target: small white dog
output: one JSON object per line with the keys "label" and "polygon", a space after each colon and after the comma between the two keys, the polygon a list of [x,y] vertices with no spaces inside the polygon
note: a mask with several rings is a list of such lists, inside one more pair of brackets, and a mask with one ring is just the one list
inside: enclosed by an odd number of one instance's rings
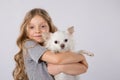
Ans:
{"label": "small white dog", "polygon": [[[74,46],[73,37],[73,35],[72,35],[74,31],[74,29],[75,28],[71,27],[66,30],[68,31],[57,31],[54,33],[43,33],[43,38],[45,41],[45,47],[50,50],[54,52],[54,53],[64,51],[69,51],[73,50]],[[79,76],[74,76],[62,73],[59,74],[55,76],[55,80],[80,80]],[[80,51],[76,53],[82,54],[86,54],[90,56],[93,56],[94,54],[90,52],[84,50],[80,50]]]}

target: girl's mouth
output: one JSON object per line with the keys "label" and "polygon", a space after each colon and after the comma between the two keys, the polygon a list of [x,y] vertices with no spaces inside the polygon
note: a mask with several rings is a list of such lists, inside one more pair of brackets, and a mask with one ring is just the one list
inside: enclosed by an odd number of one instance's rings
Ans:
{"label": "girl's mouth", "polygon": [[33,37],[38,38],[42,38],[42,35],[36,35]]}

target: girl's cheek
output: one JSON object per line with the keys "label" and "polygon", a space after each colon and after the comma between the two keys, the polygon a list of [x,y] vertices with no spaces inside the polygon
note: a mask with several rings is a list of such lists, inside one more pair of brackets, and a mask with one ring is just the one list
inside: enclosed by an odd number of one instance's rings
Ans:
{"label": "girl's cheek", "polygon": [[33,33],[29,33],[27,34],[28,38],[31,38],[32,34]]}
{"label": "girl's cheek", "polygon": [[48,30],[44,30],[41,32],[48,32]]}
{"label": "girl's cheek", "polygon": [[50,32],[49,28],[48,30],[47,28],[46,32]]}

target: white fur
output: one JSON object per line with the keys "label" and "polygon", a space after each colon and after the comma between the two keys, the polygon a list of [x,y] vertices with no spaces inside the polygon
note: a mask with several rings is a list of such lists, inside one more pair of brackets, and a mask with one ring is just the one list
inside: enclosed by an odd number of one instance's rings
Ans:
{"label": "white fur", "polygon": [[[49,33],[45,34],[47,33],[43,34],[43,37],[45,41],[45,47],[50,50],[56,53],[56,52],[67,51],[72,50],[74,48],[73,35],[72,35],[74,31],[73,27],[70,27],[70,29],[69,27],[67,31],[56,31],[58,32],[47,34]],[[55,76],[55,80],[80,80],[80,76],[74,76],[62,73],[59,74]],[[82,54],[86,54],[90,56],[93,56],[93,54],[87,51],[83,50],[79,51],[78,53]]]}
{"label": "white fur", "polygon": [[[67,51],[73,49],[73,44],[72,35],[69,34],[63,31],[58,31],[53,34],[51,32],[51,35],[49,39],[47,40],[46,40],[45,44],[46,48],[54,52]],[[64,45],[64,48],[61,48],[61,45]],[[65,40],[68,40],[66,43]],[[57,43],[54,42],[57,41]]]}

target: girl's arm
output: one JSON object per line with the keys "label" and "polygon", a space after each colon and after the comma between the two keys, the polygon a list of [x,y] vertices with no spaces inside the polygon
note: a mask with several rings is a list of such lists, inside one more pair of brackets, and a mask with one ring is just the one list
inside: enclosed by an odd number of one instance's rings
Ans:
{"label": "girl's arm", "polygon": [[78,75],[86,72],[88,68],[88,65],[84,57],[84,60],[79,63],[63,64],[62,65],[48,64],[48,72],[53,75],[55,75],[61,73],[61,72],[72,75]]}
{"label": "girl's arm", "polygon": [[55,64],[63,64],[72,63],[76,63],[84,60],[84,56],[79,54],[77,54],[73,52],[64,52],[58,53],[54,53],[50,51],[47,51],[42,55],[41,60],[42,60],[48,63]]}
{"label": "girl's arm", "polygon": [[73,63],[79,62],[83,60],[83,56],[79,54],[75,54],[74,52],[68,52],[54,53],[50,51],[49,51],[45,48],[41,46],[37,43],[35,41],[29,40],[27,41],[25,41],[24,46],[24,47],[27,51],[33,60],[37,62],[42,60],[48,63],[56,64],[60,64]]}

